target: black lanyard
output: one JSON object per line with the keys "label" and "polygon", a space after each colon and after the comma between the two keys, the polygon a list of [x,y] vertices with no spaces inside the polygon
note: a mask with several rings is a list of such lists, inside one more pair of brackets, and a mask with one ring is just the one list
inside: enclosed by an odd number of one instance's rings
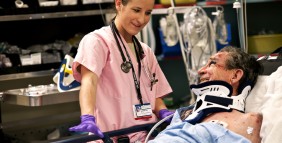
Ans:
{"label": "black lanyard", "polygon": [[[123,46],[125,51],[126,51],[127,59],[128,57],[128,62],[132,65],[132,61],[126,48],[118,31],[115,25],[114,21],[113,20],[110,26],[112,30],[113,34],[117,44],[122,58],[124,63],[126,62],[126,59],[120,45],[119,40],[120,40]],[[136,55],[138,63],[138,70],[139,80],[140,78],[141,72],[141,59],[140,55],[142,47],[139,46],[141,46],[139,42],[135,36],[133,36],[133,42]],[[134,67],[132,66],[132,73],[134,81],[137,94],[137,97],[140,102],[140,104],[143,104],[142,97],[140,89],[140,80],[139,81],[135,73]],[[118,35],[119,41],[117,38]],[[138,46],[138,50],[137,48]]]}

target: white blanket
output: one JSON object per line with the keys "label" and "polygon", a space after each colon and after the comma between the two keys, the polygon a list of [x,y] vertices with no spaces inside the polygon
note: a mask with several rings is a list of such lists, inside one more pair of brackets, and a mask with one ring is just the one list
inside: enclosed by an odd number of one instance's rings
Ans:
{"label": "white blanket", "polygon": [[277,70],[270,75],[268,76],[259,76],[257,83],[246,100],[246,112],[258,112],[262,114],[263,116],[263,120],[260,135],[262,138],[262,143],[282,143],[282,88],[282,66],[280,66]]}

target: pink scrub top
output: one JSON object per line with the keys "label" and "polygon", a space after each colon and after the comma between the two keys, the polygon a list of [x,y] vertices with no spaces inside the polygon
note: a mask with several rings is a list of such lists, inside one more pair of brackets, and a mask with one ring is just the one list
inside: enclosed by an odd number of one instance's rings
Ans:
{"label": "pink scrub top", "polygon": [[[98,126],[103,132],[126,128],[137,125],[157,122],[157,118],[155,114],[151,118],[147,119],[135,120],[133,113],[133,105],[140,104],[138,98],[131,69],[129,73],[124,73],[121,69],[122,58],[112,32],[110,26],[105,26],[86,35],[83,38],[80,42],[77,54],[75,57],[72,68],[75,79],[80,82],[81,80],[81,75],[77,68],[79,65],[83,65],[91,71],[97,74],[99,78],[98,82],[96,98],[96,103],[94,116],[96,117]],[[150,103],[154,112],[155,108],[155,102],[156,98],[165,96],[172,92],[172,90],[160,67],[152,50],[144,43],[140,42],[146,56],[141,60],[143,61],[140,79],[138,75],[138,62],[130,48],[126,43],[126,42],[122,37],[123,43],[124,43],[133,63],[136,76],[140,81],[140,87],[143,103]],[[154,85],[151,92],[150,80],[145,71],[143,66],[148,69],[151,73],[155,73],[158,82]],[[133,134],[129,137],[140,138],[137,134]],[[123,51],[127,60],[126,52]],[[122,49],[124,49],[121,44]]]}

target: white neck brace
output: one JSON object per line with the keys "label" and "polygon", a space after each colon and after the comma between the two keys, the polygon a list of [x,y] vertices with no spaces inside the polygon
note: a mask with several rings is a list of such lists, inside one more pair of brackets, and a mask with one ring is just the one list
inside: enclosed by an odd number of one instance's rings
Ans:
{"label": "white neck brace", "polygon": [[208,114],[217,112],[230,111],[233,109],[243,112],[245,111],[245,100],[251,90],[251,86],[249,85],[245,86],[243,90],[242,89],[242,93],[236,96],[231,96],[233,90],[231,85],[223,81],[210,81],[201,84],[195,85],[191,85],[191,89],[193,93],[198,96],[197,97],[196,102],[192,112],[191,113],[185,120],[193,124],[194,123],[200,122],[203,118],[207,116]]}

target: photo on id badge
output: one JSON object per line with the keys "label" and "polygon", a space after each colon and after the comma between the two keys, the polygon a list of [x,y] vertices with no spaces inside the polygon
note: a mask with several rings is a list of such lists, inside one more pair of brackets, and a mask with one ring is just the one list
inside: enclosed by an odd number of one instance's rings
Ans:
{"label": "photo on id badge", "polygon": [[152,116],[152,110],[151,105],[150,103],[146,103],[144,104],[139,104],[133,105],[133,109],[134,117],[136,120],[141,119],[147,118],[151,118]]}

